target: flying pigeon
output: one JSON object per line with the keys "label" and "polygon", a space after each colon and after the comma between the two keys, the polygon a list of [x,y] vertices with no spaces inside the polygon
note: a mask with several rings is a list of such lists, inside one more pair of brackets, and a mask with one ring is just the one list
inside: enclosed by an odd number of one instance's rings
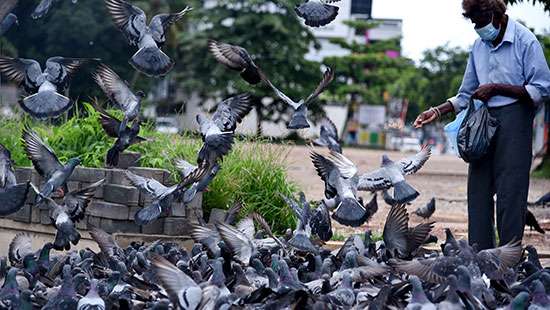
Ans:
{"label": "flying pigeon", "polygon": [[339,7],[333,5],[327,4],[337,2],[340,0],[306,0],[305,2],[300,4],[296,6],[295,11],[297,15],[305,20],[305,24],[309,26],[316,27],[324,26],[328,24],[334,20],[338,14]]}
{"label": "flying pigeon", "polygon": [[1,143],[0,145],[0,216],[5,216],[16,212],[24,206],[29,190],[29,182],[17,184],[16,178],[14,173],[13,164],[9,150],[5,148]]}
{"label": "flying pigeon", "polygon": [[15,25],[19,25],[19,23],[18,19],[16,15],[12,13],[7,14],[4,18],[0,23],[0,36],[3,36],[15,23]]}
{"label": "flying pigeon", "polygon": [[99,113],[100,122],[106,134],[111,137],[116,139],[115,144],[107,151],[106,162],[107,166],[114,167],[118,165],[119,155],[125,150],[132,145],[145,141],[147,140],[139,135],[140,127],[140,123],[139,119],[134,120],[130,127],[125,126],[121,128],[122,122],[102,109],[95,105],[93,106]]}
{"label": "flying pigeon", "polygon": [[391,207],[390,211],[387,216],[383,232],[383,237],[385,248],[392,256],[405,257],[409,257],[416,252],[419,247],[425,242],[433,228],[434,222],[424,223],[420,224],[413,228],[409,228],[409,216],[404,204]]}
{"label": "flying pigeon", "polygon": [[121,132],[125,130],[129,121],[134,121],[138,118],[140,113],[141,101],[146,95],[141,91],[139,91],[134,94],[130,89],[127,83],[123,80],[110,68],[104,64],[100,64],[93,76],[93,78],[111,102],[120,108],[124,113],[124,117],[119,127],[118,131]]}
{"label": "flying pigeon", "polygon": [[218,62],[233,70],[238,71],[243,79],[250,84],[254,85],[260,83],[262,79],[262,75],[261,71],[253,61],[247,50],[239,46],[220,42],[212,40],[208,40],[208,46],[209,50]]}
{"label": "flying pigeon", "polygon": [[[198,181],[194,183],[185,191],[183,199],[183,203],[190,203],[195,197],[197,193],[206,191],[207,187],[217,174],[221,166],[217,163],[213,163],[215,164],[211,167],[206,175]],[[184,178],[197,169],[198,167],[182,159],[178,159],[175,163],[180,172],[180,175]]]}
{"label": "flying pigeon", "polygon": [[[53,3],[53,2],[57,2],[60,0],[41,0],[40,2],[31,15],[32,19],[37,19],[41,18],[47,14]],[[71,0],[72,3],[75,4],[79,1],[77,0]]]}
{"label": "flying pigeon", "polygon": [[34,167],[41,177],[43,177],[46,181],[36,198],[36,203],[40,203],[44,198],[48,198],[56,190],[61,189],[63,196],[68,192],[67,181],[72,174],[74,170],[80,163],[80,158],[70,158],[66,165],[61,164],[55,154],[30,127],[26,125],[23,131],[22,140],[27,156],[32,162]]}
{"label": "flying pigeon", "polygon": [[40,64],[36,61],[31,59],[15,58],[0,56],[0,70],[6,77],[22,86],[28,95],[19,101],[22,108],[32,116],[40,119],[57,117],[70,108],[73,103],[66,95],[69,89],[69,84],[72,77],[84,64],[94,61],[99,61],[95,59],[70,58],[58,57],[52,57],[47,60],[45,69],[42,70]]}
{"label": "flying pigeon", "polygon": [[526,220],[525,224],[526,228],[527,226],[531,228],[532,231],[534,229],[538,232],[542,234],[545,234],[545,230],[541,227],[533,213],[531,211],[527,210],[526,215]]}
{"label": "flying pigeon", "polygon": [[339,153],[342,153],[342,149],[340,143],[337,129],[334,123],[328,118],[324,118],[321,122],[320,129],[320,134],[319,138],[315,139],[313,142],[315,145],[328,147],[329,150]]}
{"label": "flying pigeon", "polygon": [[231,97],[219,103],[215,111],[210,119],[202,115],[198,114],[196,118],[200,128],[200,132],[204,143],[199,152],[197,161],[200,166],[205,161],[209,167],[213,167],[215,163],[229,152],[233,144],[234,132],[238,123],[249,113],[252,108],[249,96],[247,93]]}
{"label": "flying pigeon", "polygon": [[123,0],[105,0],[107,8],[112,17],[115,24],[121,30],[128,40],[130,45],[138,47],[138,51],[133,55],[129,62],[135,69],[147,75],[156,77],[165,75],[171,71],[175,62],[160,49],[166,41],[166,34],[169,28],[183,17],[188,12],[193,8],[187,7],[178,13],[164,14],[158,14],[153,17],[148,26],[146,15],[142,9]]}
{"label": "flying pigeon", "polygon": [[307,119],[307,106],[310,104],[327,88],[334,78],[334,72],[329,66],[324,73],[321,81],[313,93],[308,96],[305,100],[303,99],[298,102],[296,102],[291,99],[273,85],[269,79],[263,75],[261,76],[264,80],[273,90],[279,98],[294,109],[291,119],[287,127],[289,129],[298,129],[309,128],[310,125]]}
{"label": "flying pigeon", "polygon": [[311,229],[311,233],[318,236],[322,240],[326,242],[332,238],[333,234],[331,225],[331,221],[329,212],[327,207],[323,201],[321,201],[317,208],[312,212],[310,223]]}
{"label": "flying pigeon", "polygon": [[196,182],[205,175],[207,170],[202,165],[200,168],[195,170],[180,182],[169,187],[165,186],[156,180],[155,179],[143,177],[135,174],[129,171],[125,171],[126,178],[130,181],[132,185],[136,187],[143,193],[151,197],[152,201],[150,205],[138,211],[135,215],[135,220],[138,225],[145,225],[157,219],[161,215],[163,211],[169,210],[171,204],[174,198],[178,198],[187,187]]}
{"label": "flying pigeon", "polygon": [[288,244],[301,251],[317,254],[318,250],[315,248],[310,239],[312,229],[310,225],[311,218],[312,216],[310,207],[307,201],[303,192],[300,192],[300,204],[292,198],[282,195],[282,197],[286,203],[293,211],[298,220],[296,229],[293,232],[293,236],[288,242]]}
{"label": "flying pigeon", "polygon": [[[51,221],[57,231],[53,247],[57,250],[70,250],[70,243],[76,245],[79,241],[81,237],[74,224],[84,219],[87,207],[94,196],[96,191],[106,181],[103,179],[84,188],[72,191],[66,194],[63,200],[63,204],[60,205],[46,195],[41,203],[48,210]],[[34,190],[38,193],[38,189],[31,184]]]}
{"label": "flying pigeon", "polygon": [[415,211],[415,214],[420,217],[424,219],[428,219],[432,216],[435,211],[436,208],[435,203],[435,198],[432,197],[428,203],[425,206],[417,208]]}

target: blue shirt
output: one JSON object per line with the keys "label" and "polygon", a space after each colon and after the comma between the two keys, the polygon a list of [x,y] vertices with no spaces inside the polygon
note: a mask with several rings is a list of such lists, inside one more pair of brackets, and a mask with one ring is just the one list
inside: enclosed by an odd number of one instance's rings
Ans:
{"label": "blue shirt", "polygon": [[[480,85],[494,83],[501,83],[510,85],[525,86],[533,102],[537,105],[550,99],[550,71],[541,46],[536,37],[529,29],[508,17],[507,27],[502,41],[495,48],[490,42],[486,42],[478,38],[472,47],[462,83],[456,96],[449,99],[457,113],[467,106],[471,96]],[[488,102],[488,107],[495,107],[504,106],[516,102],[516,98],[501,96],[494,96]]]}

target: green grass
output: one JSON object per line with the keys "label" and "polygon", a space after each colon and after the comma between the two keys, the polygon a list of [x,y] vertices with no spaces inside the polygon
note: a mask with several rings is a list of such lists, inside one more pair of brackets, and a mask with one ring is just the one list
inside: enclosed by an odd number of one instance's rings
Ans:
{"label": "green grass", "polygon": [[[244,202],[245,208],[243,215],[254,210],[263,215],[276,232],[282,233],[288,227],[294,227],[295,223],[291,209],[285,205],[279,194],[293,195],[299,190],[295,184],[288,181],[284,162],[287,152],[282,146],[269,144],[262,140],[245,138],[236,142],[232,151],[222,160],[221,169],[204,196],[203,208],[207,214],[213,208],[227,209],[237,198]],[[69,119],[61,120],[59,125],[55,126],[35,121],[27,117],[17,121],[0,119],[0,142],[11,151],[13,159],[17,166],[31,166],[30,162],[27,158],[20,140],[23,126],[27,124],[36,131],[55,152],[62,162],[74,157],[79,157],[85,167],[103,167],[106,153],[115,140],[105,135],[98,121],[98,113],[88,104],[83,104],[84,112]],[[180,177],[174,164],[175,159],[181,158],[196,164],[196,155],[202,144],[201,140],[191,135],[167,135],[156,132],[150,124],[145,124],[139,133],[149,141],[133,146],[128,150],[142,153],[140,165],[144,167],[161,168],[171,171],[174,179]],[[114,114],[120,115],[120,111],[109,111]]]}
{"label": "green grass", "polygon": [[550,179],[550,159],[546,157],[541,167],[532,173],[533,176],[539,178],[545,178]]}

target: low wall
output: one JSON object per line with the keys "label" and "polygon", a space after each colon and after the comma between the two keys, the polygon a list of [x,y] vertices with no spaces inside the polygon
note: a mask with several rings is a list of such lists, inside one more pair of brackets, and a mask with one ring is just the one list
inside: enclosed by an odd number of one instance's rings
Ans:
{"label": "low wall", "polygon": [[[134,217],[136,212],[150,203],[150,199],[142,193],[128,181],[122,169],[110,169],[77,167],[69,180],[68,185],[70,191],[83,188],[104,178],[106,182],[97,189],[95,197],[87,208],[85,218],[75,225],[80,230],[87,230],[92,226],[100,228],[110,233],[183,236],[189,233],[189,224],[196,221],[196,215],[202,216],[202,196],[200,192],[187,207],[182,203],[173,203],[171,210],[152,223],[142,226],[135,224]],[[52,225],[47,209],[42,209],[33,205],[35,194],[31,193],[28,197],[26,204],[21,210],[4,218],[18,222],[36,225]],[[155,179],[165,185],[173,184],[170,172],[166,170],[137,167],[128,167],[129,171],[141,176]],[[18,183],[29,181],[38,186],[42,186],[43,180],[33,168],[29,167],[16,168],[16,176]]]}

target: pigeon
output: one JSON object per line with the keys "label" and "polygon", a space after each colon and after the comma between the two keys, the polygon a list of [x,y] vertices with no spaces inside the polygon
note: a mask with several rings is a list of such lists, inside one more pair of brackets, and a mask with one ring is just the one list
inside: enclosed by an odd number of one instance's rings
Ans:
{"label": "pigeon", "polygon": [[90,287],[88,293],[83,297],[79,301],[77,305],[77,310],[105,310],[106,308],[105,302],[99,295],[97,289],[98,282],[95,278],[90,281]]}
{"label": "pigeon", "polygon": [[415,173],[424,165],[431,155],[431,149],[429,146],[425,146],[415,155],[402,159],[397,162],[391,161],[387,155],[382,155],[382,161],[381,168],[365,175],[366,181],[374,181],[382,179],[391,183],[394,189],[394,199],[399,204],[407,203],[415,199],[419,194],[415,189],[406,182],[404,176]]}
{"label": "pigeon", "polygon": [[68,309],[76,309],[78,302],[75,289],[73,277],[71,273],[71,266],[67,264],[63,266],[63,280],[61,286],[55,295],[50,298],[46,304],[42,309],[45,310]]}
{"label": "pigeon", "polygon": [[[76,223],[84,219],[87,207],[91,200],[95,195],[96,190],[106,181],[103,179],[84,188],[72,191],[66,194],[63,200],[63,204],[60,205],[52,199],[45,196],[38,206],[43,206],[47,209],[51,221],[57,231],[53,245],[56,250],[69,250],[71,242],[74,245],[78,244],[81,237],[75,226]],[[38,189],[31,184],[34,190],[38,193]]]}
{"label": "pigeon", "polygon": [[19,25],[19,23],[18,19],[16,15],[12,13],[7,14],[4,18],[0,23],[0,36],[3,36],[15,23],[15,25]]}
{"label": "pigeon", "polygon": [[134,94],[130,89],[127,82],[123,81],[111,68],[101,63],[93,75],[93,78],[111,102],[118,106],[124,113],[124,117],[117,131],[121,132],[125,130],[129,121],[134,121],[139,117],[141,102],[145,95],[142,91],[139,91]]}
{"label": "pigeon", "polygon": [[[190,203],[195,197],[197,193],[205,191],[210,183],[214,178],[217,174],[220,169],[220,165],[218,163],[214,163],[212,167],[210,168],[208,173],[202,178],[198,181],[194,183],[185,191],[183,201],[185,203]],[[177,159],[175,162],[176,167],[180,170],[180,175],[184,178],[197,169],[198,167],[182,159]]]}
{"label": "pigeon", "polygon": [[432,216],[435,211],[435,199],[436,198],[432,197],[429,202],[425,206],[417,208],[414,213],[418,216],[424,219],[428,219]]}
{"label": "pigeon", "polygon": [[326,157],[312,150],[310,156],[318,174],[325,183],[325,197],[329,200],[324,202],[329,207],[333,205],[336,209],[332,216],[335,220],[344,225],[355,227],[362,225],[370,216],[366,209],[360,202],[357,197],[357,190],[366,190],[373,191],[389,187],[392,184],[387,180],[381,178],[370,180],[363,176],[358,176],[356,166],[348,159],[341,154],[331,151],[330,157]]}
{"label": "pigeon", "polygon": [[410,276],[409,280],[412,286],[411,298],[409,303],[405,309],[406,310],[414,310],[418,309],[423,310],[436,310],[436,306],[428,299],[423,288],[419,278],[415,276]]}
{"label": "pigeon", "polygon": [[0,56],[0,72],[4,74],[7,78],[21,85],[28,95],[19,101],[19,103],[23,110],[38,119],[55,118],[59,116],[73,105],[73,101],[65,95],[68,93],[70,80],[82,66],[88,63],[99,61],[98,59],[69,58],[61,57],[50,57],[46,62],[46,68],[42,70],[39,63],[33,59],[15,58]]}
{"label": "pigeon", "polygon": [[29,182],[21,183],[17,183],[13,167],[13,164],[10,151],[0,144],[0,216],[4,216],[12,214],[20,210],[24,206],[29,190],[30,186]]}
{"label": "pigeon", "polygon": [[300,4],[295,7],[295,11],[297,15],[305,20],[305,24],[312,27],[317,27],[324,26],[328,24],[334,20],[338,14],[339,7],[328,4],[330,3],[337,2],[340,0],[307,0]]}
{"label": "pigeon", "polygon": [[[32,19],[38,19],[43,17],[47,14],[53,3],[53,2],[57,2],[60,0],[41,0],[40,2],[31,15]],[[77,0],[71,0],[72,3],[75,4],[79,1]]]}
{"label": "pigeon", "polygon": [[302,129],[311,127],[306,116],[308,111],[307,106],[310,104],[327,88],[334,78],[334,72],[329,66],[324,73],[322,80],[312,94],[309,95],[305,100],[303,99],[298,102],[296,102],[291,99],[273,85],[271,81],[263,74],[262,77],[266,84],[270,86],[277,96],[284,102],[290,106],[294,109],[291,119],[287,126],[288,129]]}
{"label": "pigeon", "polygon": [[319,252],[313,245],[310,240],[311,234],[311,228],[310,223],[312,215],[309,204],[307,201],[303,192],[300,192],[300,204],[292,198],[282,196],[288,206],[290,206],[298,220],[296,229],[293,232],[293,236],[288,242],[288,244],[300,251],[309,252],[316,254]]}
{"label": "pigeon", "polygon": [[319,138],[315,139],[313,142],[315,145],[328,147],[329,150],[339,153],[342,153],[342,149],[340,143],[337,129],[334,123],[328,118],[325,118],[321,120],[320,130],[320,134]]}
{"label": "pigeon", "polygon": [[328,241],[332,238],[333,234],[331,223],[330,216],[328,209],[322,200],[317,207],[312,213],[310,221],[311,233],[318,236],[322,241]]}
{"label": "pigeon", "polygon": [[156,77],[165,75],[171,71],[175,62],[160,49],[166,41],[166,34],[170,27],[177,22],[188,12],[193,8],[187,7],[178,13],[168,14],[158,14],[153,17],[148,25],[146,24],[147,20],[145,12],[140,8],[123,0],[105,0],[106,6],[115,24],[123,33],[126,37],[130,45],[138,47],[138,51],[133,55],[129,62],[135,69],[149,76]]}
{"label": "pigeon", "polygon": [[542,234],[545,234],[545,230],[541,227],[533,213],[531,211],[527,210],[526,213],[526,217],[525,226],[530,228],[532,231],[533,229]]}
{"label": "pigeon", "polygon": [[126,178],[130,181],[131,184],[139,189],[144,194],[151,197],[152,201],[150,205],[138,211],[135,215],[135,222],[139,225],[145,225],[155,220],[165,211],[169,210],[172,201],[176,198],[190,185],[195,182],[196,182],[206,174],[206,168],[201,166],[200,169],[196,170],[181,181],[180,183],[167,187],[162,184],[155,179],[143,177],[135,174],[129,171],[125,171]]}
{"label": "pigeon", "polygon": [[36,197],[36,204],[40,203],[42,199],[50,197],[53,192],[60,189],[63,195],[68,193],[67,182],[74,170],[81,162],[79,158],[73,158],[69,159],[66,165],[61,164],[54,152],[42,140],[37,134],[36,132],[26,125],[23,131],[22,140],[27,156],[31,161],[38,174],[46,181]]}
{"label": "pigeon", "polygon": [[247,50],[242,47],[212,40],[208,40],[208,46],[209,50],[217,61],[232,70],[239,71],[242,78],[248,83],[252,85],[256,85],[262,81],[262,74],[260,69],[253,61]]}
{"label": "pigeon", "polygon": [[386,249],[391,255],[395,255],[399,257],[409,257],[421,246],[428,237],[433,227],[434,222],[424,223],[420,224],[413,228],[408,228],[409,216],[404,205],[396,205],[391,208],[387,216],[383,232],[383,238]]}
{"label": "pigeon", "polygon": [[533,203],[533,205],[538,206],[545,206],[550,203],[550,192],[547,192],[547,193],[540,197],[537,201]]}
{"label": "pigeon", "polygon": [[132,145],[146,141],[147,140],[139,135],[140,127],[140,123],[139,119],[134,120],[130,127],[125,126],[121,128],[122,123],[116,118],[103,110],[96,105],[93,106],[99,113],[100,122],[106,134],[111,137],[116,138],[114,145],[108,150],[106,158],[106,165],[110,167],[116,167],[119,161],[119,157],[122,152]]}
{"label": "pigeon", "polygon": [[199,125],[202,139],[204,143],[199,152],[197,161],[200,166],[204,161],[210,168],[214,166],[216,162],[228,153],[232,147],[234,136],[234,132],[238,123],[249,113],[252,108],[249,95],[247,93],[231,97],[219,103],[215,111],[210,119],[200,114],[196,118]]}

